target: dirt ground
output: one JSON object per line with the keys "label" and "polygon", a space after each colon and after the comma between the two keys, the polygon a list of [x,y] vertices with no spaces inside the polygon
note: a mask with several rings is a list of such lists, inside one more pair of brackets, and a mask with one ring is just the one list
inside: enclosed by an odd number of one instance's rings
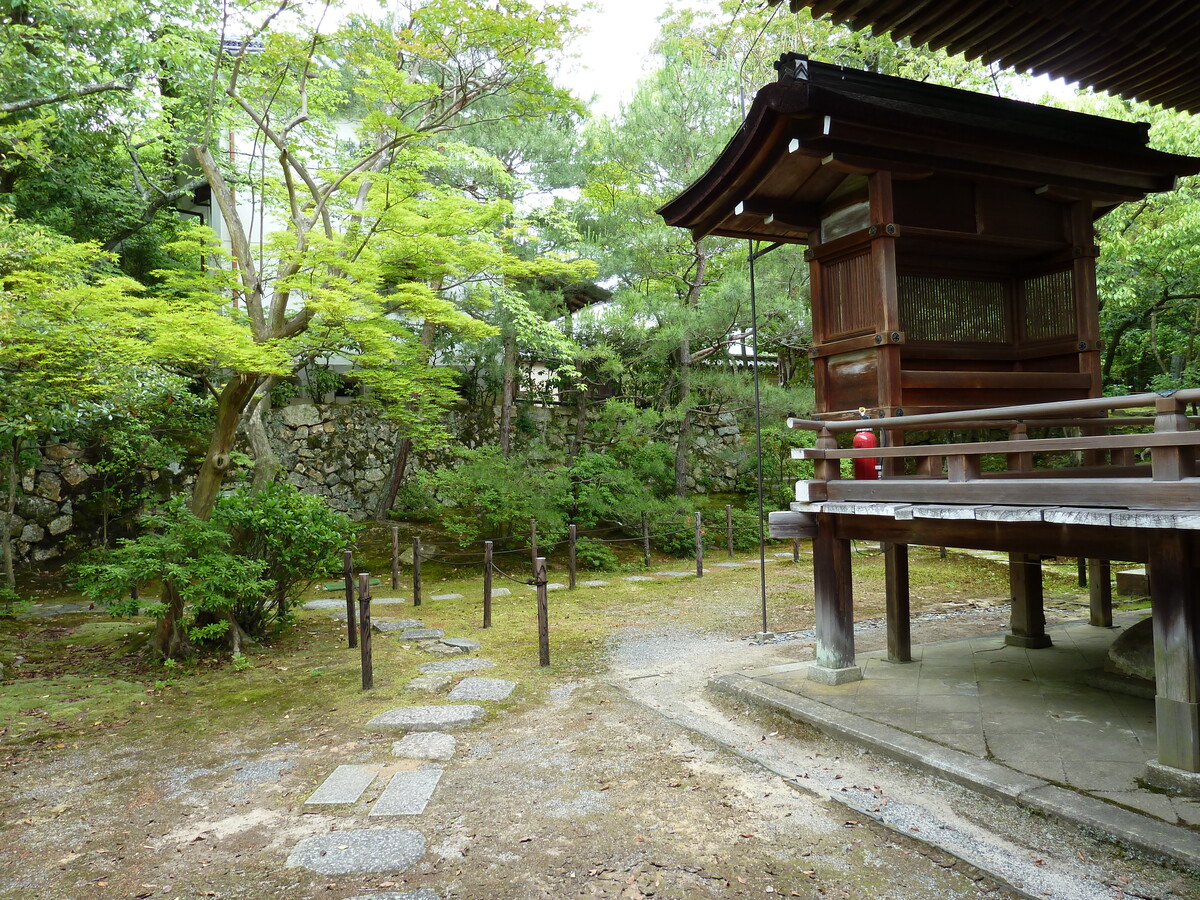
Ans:
{"label": "dirt ground", "polygon": [[[0,769],[0,899],[85,900],[92,898],[388,898],[426,887],[442,898],[473,900],[578,897],[625,898],[783,897],[915,900],[970,897],[1199,898],[1200,880],[1008,807],[967,793],[781,721],[733,706],[705,691],[710,675],[811,657],[811,642],[803,638],[757,647],[735,634],[622,607],[605,611],[619,625],[595,636],[596,649],[539,683],[534,668],[517,677],[524,700],[499,706],[482,725],[458,732],[459,746],[424,814],[399,820],[366,817],[385,780],[380,778],[355,805],[312,813],[303,802],[336,766],[354,762],[413,767],[390,753],[397,734],[375,732],[363,725],[372,713],[413,701],[393,683],[366,696],[340,686],[342,700],[296,722],[285,706],[260,705],[249,691],[237,727],[206,726],[213,709],[200,695],[174,698],[194,705],[194,718],[136,700],[137,735],[98,721],[86,740],[8,745]],[[323,832],[384,827],[416,828],[426,839],[425,857],[408,871],[332,877],[284,866],[290,850],[303,838]],[[913,623],[916,641],[1002,629],[1007,609],[968,595]],[[902,831],[876,824],[858,800],[911,807],[914,825]],[[968,837],[967,853],[1004,883],[928,841],[941,828]],[[304,681],[277,664],[275,692],[317,691],[318,665]],[[319,642],[342,626],[312,617],[301,626],[304,641]],[[884,641],[884,630],[867,623],[858,646],[868,650]],[[755,596],[747,590],[730,610],[752,619]],[[88,626],[77,617],[61,628],[67,639]],[[793,787],[782,776],[811,777],[812,790]],[[500,649],[500,633],[482,639]]]}

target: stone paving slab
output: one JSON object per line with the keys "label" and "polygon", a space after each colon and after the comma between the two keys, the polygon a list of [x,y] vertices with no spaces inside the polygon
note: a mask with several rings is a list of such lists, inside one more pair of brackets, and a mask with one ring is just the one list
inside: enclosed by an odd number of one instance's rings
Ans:
{"label": "stone paving slab", "polygon": [[515,682],[503,679],[479,677],[469,677],[464,679],[452,690],[448,696],[450,700],[503,700],[509,697],[516,686]]}
{"label": "stone paving slab", "polygon": [[461,727],[476,722],[484,717],[485,711],[481,706],[470,704],[456,705],[422,706],[400,708],[387,711],[375,717],[367,723],[369,727],[395,729],[410,731],[436,731],[448,728]]}
{"label": "stone paving slab", "polygon": [[417,628],[424,628],[424,622],[414,619],[390,620],[378,620],[372,619],[372,625],[375,630],[382,633],[387,633]]}
{"label": "stone paving slab", "polygon": [[303,604],[302,608],[308,610],[312,610],[345,609],[345,602],[344,598],[327,598],[309,601]]}
{"label": "stone paving slab", "polygon": [[641,576],[636,575],[632,576],[628,576],[623,578],[624,581],[629,582],[651,582],[655,580],[653,577],[647,576]]}
{"label": "stone paving slab", "polygon": [[421,732],[407,734],[401,739],[393,743],[393,756],[414,759],[423,759],[444,761],[452,758],[456,750],[457,740],[453,735],[441,732]]}
{"label": "stone paving slab", "polygon": [[338,766],[306,801],[306,805],[329,804],[350,804],[356,802],[369,785],[374,781],[381,767],[372,765],[356,765],[348,764]]}
{"label": "stone paving slab", "polygon": [[425,664],[418,667],[418,671],[422,673],[451,673],[471,671],[486,668],[494,667],[495,663],[489,660],[481,658],[472,658],[470,659],[454,659]]}
{"label": "stone paving slab", "polygon": [[447,644],[441,641],[424,641],[419,643],[424,652],[444,656],[451,656],[460,655],[468,652],[463,648]]}
{"label": "stone paving slab", "polygon": [[448,594],[433,595],[430,599],[434,601],[443,601],[463,599],[463,595],[458,593],[446,593]]}
{"label": "stone paving slab", "polygon": [[734,562],[718,562],[710,564],[713,567],[727,568],[731,569],[744,567],[745,564]]}
{"label": "stone paving slab", "polygon": [[410,640],[439,640],[443,638],[445,633],[443,629],[431,628],[410,628],[402,631],[400,638]]}
{"label": "stone paving slab", "polygon": [[[546,587],[548,591],[561,590],[565,588],[565,585],[561,583],[547,583]],[[536,585],[530,585],[529,587],[531,591],[536,591],[537,589]]]}
{"label": "stone paving slab", "polygon": [[421,675],[410,680],[405,686],[406,691],[437,693],[450,685],[452,678],[449,674],[434,673]]}
{"label": "stone paving slab", "polygon": [[422,888],[415,891],[403,892],[388,892],[365,895],[359,895],[348,900],[439,900],[438,894],[431,888]]}
{"label": "stone paving slab", "polygon": [[379,605],[401,605],[409,603],[408,599],[400,597],[372,597],[371,602],[373,607]]}
{"label": "stone paving slab", "polygon": [[676,578],[683,577],[694,576],[696,571],[659,571],[654,574]]}
{"label": "stone paving slab", "polygon": [[426,766],[416,771],[396,773],[383,792],[373,805],[369,813],[369,817],[406,815],[419,815],[424,812],[443,773],[444,769],[438,766]]}
{"label": "stone paving slab", "polygon": [[302,867],[324,875],[342,875],[384,872],[402,872],[420,860],[425,851],[425,838],[416,830],[398,828],[383,828],[323,833],[301,839],[286,860],[286,867]]}
{"label": "stone paving slab", "polygon": [[507,596],[511,595],[511,590],[507,588],[493,588],[492,593],[492,597]]}
{"label": "stone paving slab", "polygon": [[[345,590],[345,586],[344,581],[338,581],[336,582],[329,582],[322,585],[323,589],[327,591]],[[381,583],[379,578],[370,578],[370,586],[376,586]],[[355,583],[357,586],[357,579]]]}
{"label": "stone paving slab", "polygon": [[451,638],[442,638],[441,643],[445,644],[448,646],[457,648],[465,652],[478,652],[481,648],[481,643],[465,638],[451,637]]}
{"label": "stone paving slab", "polygon": [[582,582],[582,585],[586,587],[594,587],[605,586],[609,584],[609,582],[604,580],[587,580]]}

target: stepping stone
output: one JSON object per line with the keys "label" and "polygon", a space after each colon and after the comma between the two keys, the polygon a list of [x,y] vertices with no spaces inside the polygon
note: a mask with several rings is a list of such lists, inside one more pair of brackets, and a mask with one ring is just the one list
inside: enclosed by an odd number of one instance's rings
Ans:
{"label": "stepping stone", "polygon": [[493,597],[507,596],[511,595],[511,590],[507,588],[493,588],[492,593]]}
{"label": "stepping stone", "polygon": [[422,888],[415,891],[403,892],[388,892],[365,895],[359,895],[348,900],[439,900],[438,894],[431,888]]}
{"label": "stepping stone", "polygon": [[465,653],[478,652],[481,648],[480,643],[470,639],[451,637],[453,638],[443,638],[440,642],[448,646],[457,648]]}
{"label": "stepping stone", "polygon": [[641,576],[635,575],[625,577],[623,580],[627,582],[651,582],[655,580],[649,576]]}
{"label": "stepping stone", "polygon": [[446,674],[425,674],[412,679],[405,686],[406,691],[418,691],[432,693],[437,693],[449,686],[452,681],[451,675]]}
{"label": "stepping stone", "polygon": [[502,679],[478,677],[469,677],[462,680],[449,694],[448,698],[452,700],[503,700],[509,697],[516,686],[515,682]]}
{"label": "stepping stone", "polygon": [[393,776],[387,787],[373,805],[368,817],[406,815],[419,815],[423,813],[444,771],[440,766],[428,766],[415,771],[398,773]]}
{"label": "stepping stone", "polygon": [[777,552],[773,553],[773,557],[791,559],[793,556],[792,552],[788,551],[786,552]]}
{"label": "stepping stone", "polygon": [[453,735],[440,732],[422,732],[407,734],[400,740],[393,743],[393,756],[413,759],[450,760],[455,753],[457,740]]}
{"label": "stepping stone", "polygon": [[470,671],[492,667],[496,664],[489,660],[481,658],[471,658],[469,659],[457,659],[441,661],[422,665],[417,668],[420,673],[454,673]]}
{"label": "stepping stone", "polygon": [[400,638],[408,640],[440,640],[445,634],[443,629],[429,628],[409,628],[402,631]]}
{"label": "stepping stone", "polygon": [[345,606],[345,599],[326,598],[309,601],[303,604],[303,609],[310,610],[342,609],[344,612]]}
{"label": "stepping stone", "polygon": [[609,584],[609,582],[604,580],[587,580],[582,582],[582,585],[586,587],[594,587],[605,586]]}
{"label": "stepping stone", "polygon": [[434,601],[443,601],[463,599],[463,595],[458,593],[446,593],[448,594],[433,595],[430,599]]}
{"label": "stepping stone", "polygon": [[[329,582],[322,585],[323,589],[327,591],[336,591],[345,589],[345,585],[344,581],[338,581],[336,582]],[[381,583],[379,578],[371,578],[369,582],[371,586],[376,586]],[[355,585],[357,585],[357,580],[355,580]]]}
{"label": "stepping stone", "polygon": [[401,605],[409,602],[406,598],[396,597],[372,597],[372,606],[381,605]]}
{"label": "stepping stone", "polygon": [[677,578],[692,576],[696,574],[694,571],[661,571],[655,573],[659,575]]}
{"label": "stepping stone", "polygon": [[728,568],[731,569],[744,567],[745,564],[733,562],[719,562],[710,564],[714,567]]}
{"label": "stepping stone", "polygon": [[353,804],[374,780],[380,770],[380,766],[366,765],[339,765],[305,802],[307,804]]}
{"label": "stepping stone", "polygon": [[[561,583],[549,583],[545,586],[548,591],[559,590],[563,589],[565,585]],[[536,585],[530,585],[530,589],[536,591],[537,588]]]}
{"label": "stepping stone", "polygon": [[375,630],[382,633],[386,633],[424,627],[424,623],[419,620],[412,619],[394,620],[376,620],[372,619],[372,625]]}
{"label": "stepping stone", "polygon": [[394,729],[409,731],[436,731],[448,728],[461,727],[478,721],[484,717],[486,711],[477,704],[425,706],[400,708],[387,711],[375,717],[367,723],[368,727]]}
{"label": "stepping stone", "polygon": [[421,648],[426,652],[437,655],[448,656],[460,655],[468,652],[462,648],[447,644],[441,641],[425,641],[420,643]]}
{"label": "stepping stone", "polygon": [[402,872],[420,860],[425,851],[425,839],[417,830],[396,828],[382,828],[328,832],[302,839],[292,851],[286,862],[286,867],[303,867],[322,875],[344,875],[383,872]]}

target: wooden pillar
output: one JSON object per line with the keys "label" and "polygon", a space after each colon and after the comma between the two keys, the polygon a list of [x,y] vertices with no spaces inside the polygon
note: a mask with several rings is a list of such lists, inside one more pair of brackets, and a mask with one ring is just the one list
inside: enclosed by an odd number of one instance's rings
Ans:
{"label": "wooden pillar", "polygon": [[889,543],[884,545],[886,593],[887,641],[888,659],[893,662],[911,662],[911,636],[908,545]]}
{"label": "wooden pillar", "polygon": [[1110,628],[1113,624],[1111,582],[1111,566],[1109,560],[1089,559],[1087,563],[1087,583],[1089,591],[1089,603],[1090,609],[1089,624],[1096,627]]}
{"label": "wooden pillar", "polygon": [[1038,649],[1052,646],[1052,642],[1045,630],[1043,587],[1041,559],[1037,555],[1010,553],[1010,585],[1012,594],[1010,624],[1011,633],[1004,638],[1007,645],[1030,649]]}
{"label": "wooden pillar", "polygon": [[1150,544],[1149,565],[1156,681],[1156,716],[1159,765],[1189,773],[1200,773],[1200,601],[1200,582],[1192,553],[1195,545],[1190,535],[1179,531],[1162,531]]}
{"label": "wooden pillar", "polygon": [[853,601],[850,540],[836,537],[832,515],[818,513],[816,535],[814,539],[814,578],[816,629],[816,664],[809,669],[808,678],[825,684],[836,685],[862,679],[861,670],[854,666]]}

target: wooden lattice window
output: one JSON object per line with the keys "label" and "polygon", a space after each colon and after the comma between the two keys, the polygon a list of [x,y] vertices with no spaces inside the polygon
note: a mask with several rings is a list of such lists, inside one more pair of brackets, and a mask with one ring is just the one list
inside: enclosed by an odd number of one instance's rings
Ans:
{"label": "wooden lattice window", "polygon": [[1029,341],[1041,341],[1074,336],[1076,327],[1073,292],[1072,275],[1069,270],[1027,278],[1023,284],[1025,336]]}
{"label": "wooden lattice window", "polygon": [[835,339],[867,332],[873,329],[878,298],[868,253],[836,261],[824,267],[822,276],[826,286],[826,306],[828,338]]}
{"label": "wooden lattice window", "polygon": [[1005,344],[1010,342],[1010,321],[1005,285],[1003,281],[911,275],[899,275],[897,281],[900,318],[907,340],[929,342],[994,343]]}

